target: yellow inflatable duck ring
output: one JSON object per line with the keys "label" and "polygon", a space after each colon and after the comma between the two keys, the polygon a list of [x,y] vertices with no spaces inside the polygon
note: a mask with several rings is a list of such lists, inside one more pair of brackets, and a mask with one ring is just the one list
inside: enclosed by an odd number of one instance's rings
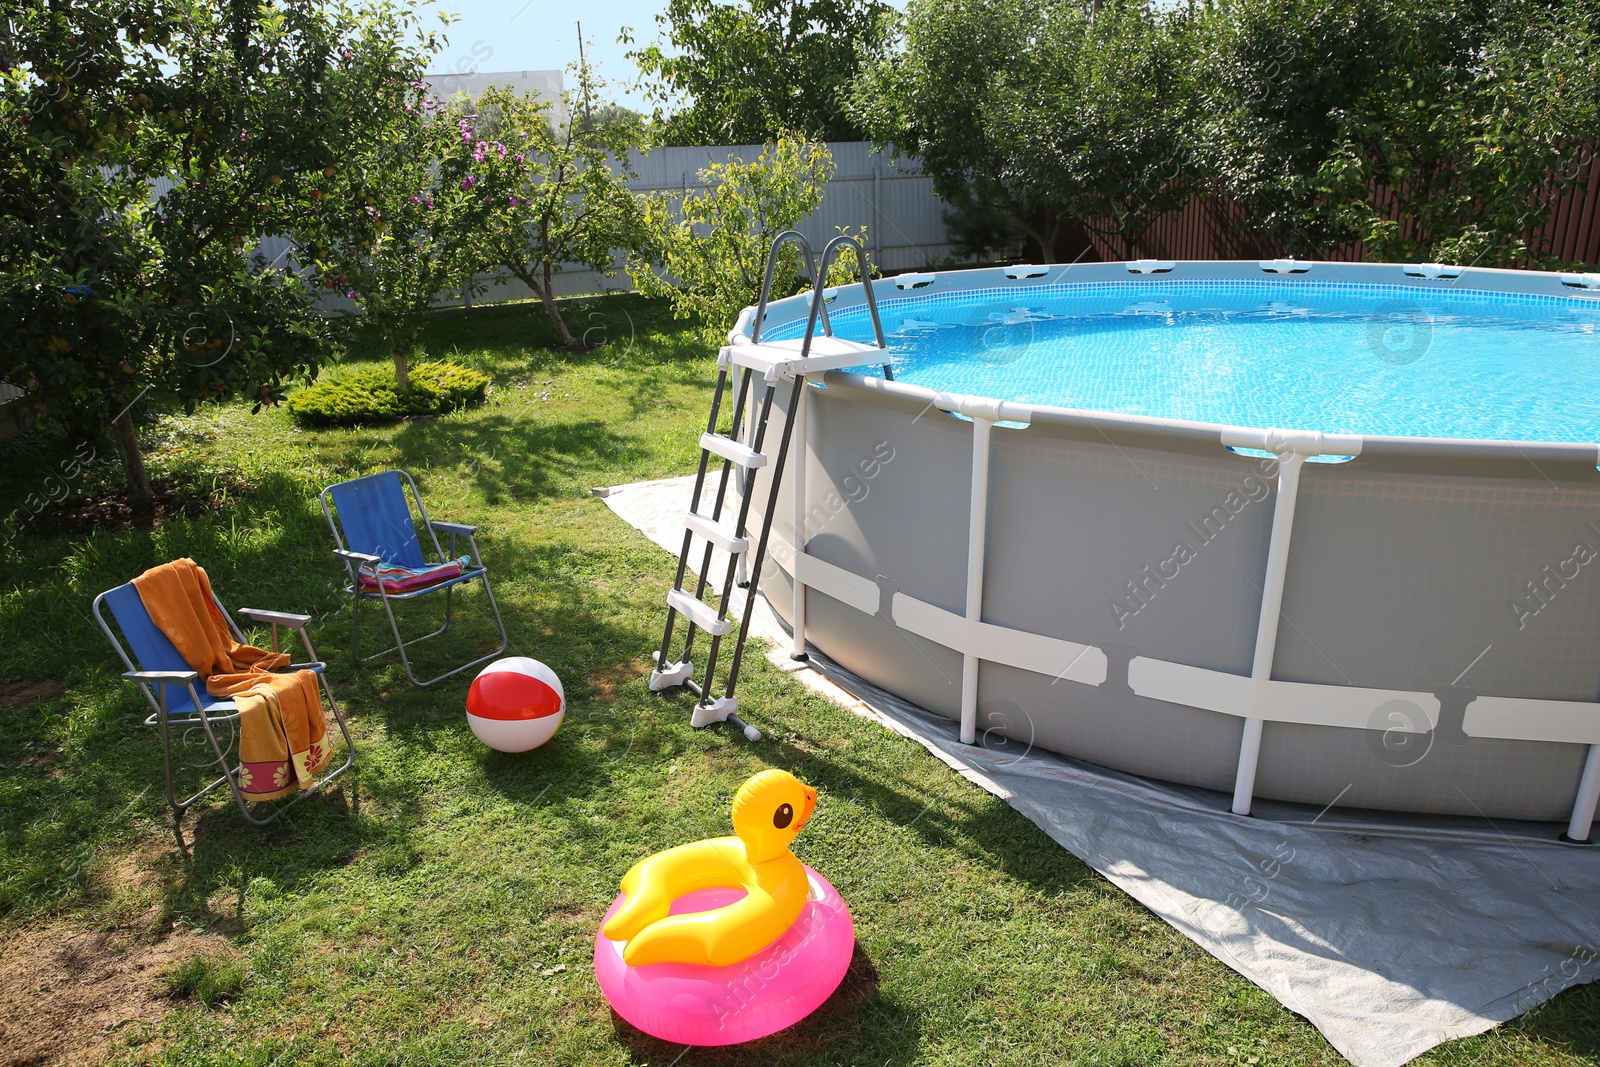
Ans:
{"label": "yellow inflatable duck ring", "polygon": [[[805,867],[788,849],[815,809],[818,794],[787,771],[771,769],[753,776],[738,790],[731,809],[735,836],[698,841],[657,853],[635,864],[620,881],[626,902],[603,926],[603,936],[626,944],[622,956],[629,967],[660,963],[726,966],[748,958],[779,939],[795,922],[807,900],[808,881]],[[688,893],[711,888],[744,889],[745,897],[712,911],[669,914],[674,901]]]}

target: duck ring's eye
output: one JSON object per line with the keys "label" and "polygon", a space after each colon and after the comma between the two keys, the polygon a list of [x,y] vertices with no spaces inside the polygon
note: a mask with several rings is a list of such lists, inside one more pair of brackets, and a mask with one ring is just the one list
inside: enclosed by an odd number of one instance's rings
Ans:
{"label": "duck ring's eye", "polygon": [[774,826],[779,829],[787,828],[793,822],[793,809],[790,804],[784,803],[778,807],[774,815],[773,822]]}

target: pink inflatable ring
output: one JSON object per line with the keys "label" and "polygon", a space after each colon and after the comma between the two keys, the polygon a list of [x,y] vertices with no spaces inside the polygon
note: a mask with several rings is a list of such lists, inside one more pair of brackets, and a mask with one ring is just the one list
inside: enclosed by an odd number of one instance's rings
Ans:
{"label": "pink inflatable ring", "polygon": [[[807,865],[808,897],[799,917],[781,937],[756,954],[733,965],[718,967],[679,963],[656,963],[631,968],[623,960],[624,942],[614,941],[597,931],[594,960],[595,972],[602,991],[616,1012],[638,1029],[665,1041],[698,1046],[720,1046],[750,1041],[784,1030],[816,1010],[837,988],[849,967],[855,940],[852,920],[843,899],[829,882]],[[718,888],[690,892],[672,903],[672,914],[706,911],[732,903],[744,896],[743,890]],[[606,914],[606,920],[619,909],[625,898],[620,894]]]}

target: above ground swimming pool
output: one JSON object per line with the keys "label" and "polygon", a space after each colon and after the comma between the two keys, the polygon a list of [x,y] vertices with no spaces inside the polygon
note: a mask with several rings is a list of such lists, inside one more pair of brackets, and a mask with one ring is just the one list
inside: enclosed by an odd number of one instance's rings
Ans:
{"label": "above ground swimming pool", "polygon": [[[894,381],[877,364],[827,373],[801,392],[794,455],[780,492],[763,590],[804,642],[877,685],[960,723],[973,743],[1036,746],[1127,772],[1222,791],[1242,814],[1258,799],[1403,812],[1562,822],[1568,839],[1588,840],[1600,791],[1600,284],[1600,275],[1282,260],[1259,263],[1131,263],[979,269],[905,275],[875,283]],[[836,335],[873,339],[860,285],[825,291]],[[763,340],[800,336],[808,308],[803,295],[769,305]],[[750,309],[729,342],[750,343]],[[759,475],[751,490],[763,505],[770,487]]]}

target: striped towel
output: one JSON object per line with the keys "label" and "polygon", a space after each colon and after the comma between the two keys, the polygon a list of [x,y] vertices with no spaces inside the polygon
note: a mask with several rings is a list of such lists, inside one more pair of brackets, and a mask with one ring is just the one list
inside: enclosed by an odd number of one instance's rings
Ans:
{"label": "striped towel", "polygon": [[464,555],[456,559],[444,563],[416,568],[411,568],[389,563],[380,563],[375,566],[363,563],[358,570],[358,583],[363,590],[374,591],[380,590],[391,594],[409,592],[458,577],[473,563],[470,555]]}

